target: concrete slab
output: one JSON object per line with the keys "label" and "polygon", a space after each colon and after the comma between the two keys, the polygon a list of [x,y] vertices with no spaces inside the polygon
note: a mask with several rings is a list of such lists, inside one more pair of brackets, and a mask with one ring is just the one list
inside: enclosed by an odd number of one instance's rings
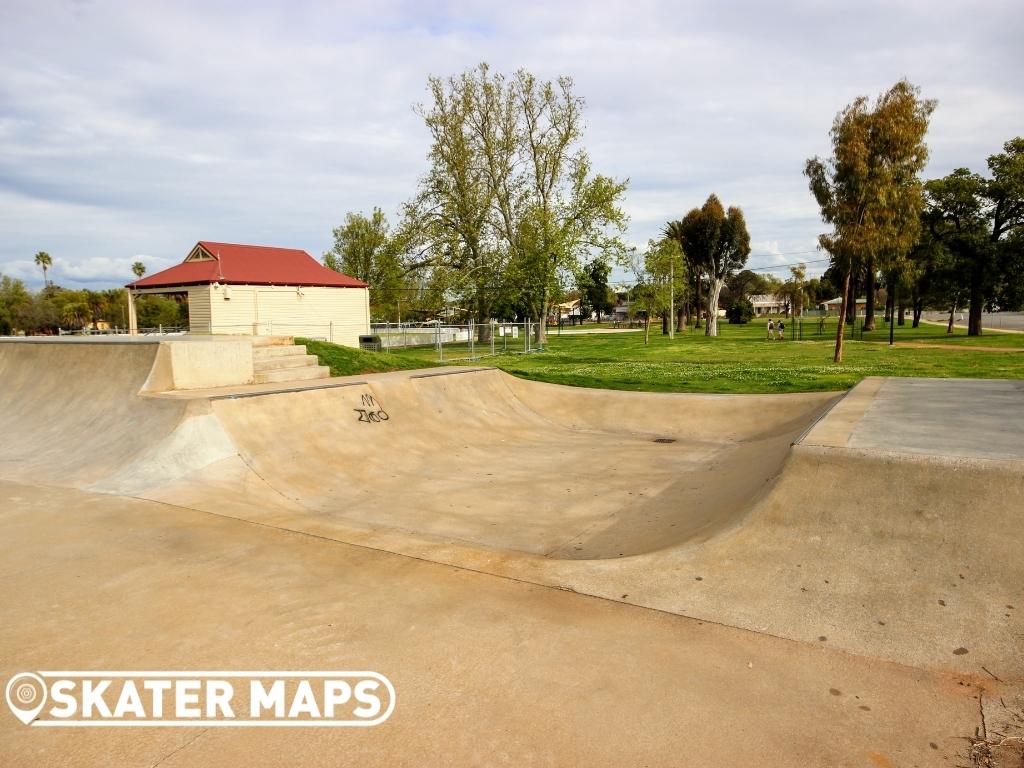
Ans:
{"label": "concrete slab", "polygon": [[978,697],[998,698],[1000,689],[867,659],[725,627],[151,502],[0,482],[0,518],[6,541],[0,577],[6,619],[0,627],[0,675],[38,668],[373,669],[389,676],[397,691],[398,708],[385,725],[369,729],[29,729],[8,715],[0,718],[0,762],[9,767],[67,764],[79,766],[271,766],[286,763],[307,766],[595,765],[943,766],[963,758],[980,720]]}
{"label": "concrete slab", "polygon": [[852,429],[847,442],[850,447],[871,450],[887,450],[936,456],[974,457],[1024,460],[1024,381],[1011,381],[887,378],[873,398],[870,406]]}
{"label": "concrete slab", "polygon": [[[512,763],[925,765],[955,759],[976,725],[980,697],[998,696],[1013,723],[1024,677],[1024,566],[1016,551],[1024,491],[1019,382],[864,382],[844,397],[833,393],[749,397],[601,392],[525,382],[491,369],[448,369],[367,376],[326,388],[238,388],[170,397],[139,396],[157,358],[153,345],[74,345],[48,351],[0,344],[0,519],[6,539],[0,558],[0,588],[15,619],[0,629],[0,662],[20,668],[91,666],[274,666],[363,665],[392,676],[409,716],[363,738],[222,733],[46,736],[44,743],[0,720],[0,763],[97,762],[207,764],[271,761],[284,749],[312,764],[344,752],[371,764],[477,763],[499,754]],[[969,439],[948,440],[949,421]]]}

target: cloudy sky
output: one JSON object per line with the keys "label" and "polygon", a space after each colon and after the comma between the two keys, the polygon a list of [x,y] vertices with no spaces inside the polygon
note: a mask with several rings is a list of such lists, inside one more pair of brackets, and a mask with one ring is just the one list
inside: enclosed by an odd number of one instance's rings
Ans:
{"label": "cloudy sky", "polygon": [[587,104],[586,144],[599,172],[629,178],[630,241],[640,244],[713,192],[745,210],[754,246],[751,267],[820,259],[813,247],[821,225],[800,170],[806,157],[829,152],[828,133],[834,114],[859,94],[875,95],[905,76],[939,101],[928,139],[932,154],[927,176],[943,175],[959,165],[983,171],[986,157],[1024,129],[1024,14],[1020,2],[706,2],[416,2],[199,2],[0,0],[0,271],[38,286],[42,279],[31,258],[40,249],[54,256],[54,281],[69,287],[123,285],[138,258],[153,272],[180,261],[197,239],[300,247],[319,257],[346,212],[382,207],[392,218],[426,168],[427,134],[411,107],[424,99],[427,75],[452,75],[485,60],[502,72],[524,67],[543,77],[571,74]]}

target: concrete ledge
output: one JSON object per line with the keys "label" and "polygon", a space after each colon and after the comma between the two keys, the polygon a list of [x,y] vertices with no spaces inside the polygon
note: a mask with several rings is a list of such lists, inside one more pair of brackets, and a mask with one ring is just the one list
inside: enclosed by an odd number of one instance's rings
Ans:
{"label": "concrete ledge", "polygon": [[246,337],[207,338],[198,343],[192,340],[161,341],[151,373],[140,391],[144,393],[201,389],[252,384],[254,380],[253,350],[251,338]]}

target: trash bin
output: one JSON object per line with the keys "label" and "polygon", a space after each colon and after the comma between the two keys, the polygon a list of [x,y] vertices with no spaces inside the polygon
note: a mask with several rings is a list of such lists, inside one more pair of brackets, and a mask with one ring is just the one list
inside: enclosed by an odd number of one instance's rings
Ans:
{"label": "trash bin", "polygon": [[359,335],[359,345],[360,349],[364,350],[377,352],[381,351],[381,339],[379,335]]}

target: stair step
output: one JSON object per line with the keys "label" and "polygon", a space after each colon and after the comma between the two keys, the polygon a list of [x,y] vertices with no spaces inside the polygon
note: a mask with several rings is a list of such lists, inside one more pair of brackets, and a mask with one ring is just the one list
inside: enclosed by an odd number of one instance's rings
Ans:
{"label": "stair step", "polygon": [[254,360],[258,360],[282,357],[297,356],[301,356],[306,354],[306,347],[303,345],[293,345],[287,346],[259,346],[253,348],[253,352]]}
{"label": "stair step", "polygon": [[253,347],[281,346],[293,344],[294,337],[290,336],[253,336],[252,341]]}
{"label": "stair step", "polygon": [[274,370],[293,369],[313,366],[314,367],[318,365],[318,360],[316,356],[312,355],[286,355],[261,359],[254,359],[254,370],[256,373]]}
{"label": "stair step", "polygon": [[325,379],[330,377],[330,369],[325,366],[309,366],[309,367],[275,370],[256,373],[255,378],[256,383],[275,383],[319,379]]}

